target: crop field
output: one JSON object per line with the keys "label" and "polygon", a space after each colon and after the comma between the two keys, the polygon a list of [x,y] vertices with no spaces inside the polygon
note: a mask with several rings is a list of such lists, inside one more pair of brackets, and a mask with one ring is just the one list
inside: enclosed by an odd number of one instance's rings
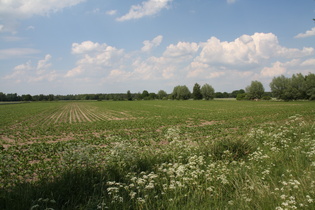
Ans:
{"label": "crop field", "polygon": [[191,101],[72,101],[38,102],[0,105],[0,209],[164,209],[315,209],[315,103],[307,101],[295,102],[218,100],[210,101]]}

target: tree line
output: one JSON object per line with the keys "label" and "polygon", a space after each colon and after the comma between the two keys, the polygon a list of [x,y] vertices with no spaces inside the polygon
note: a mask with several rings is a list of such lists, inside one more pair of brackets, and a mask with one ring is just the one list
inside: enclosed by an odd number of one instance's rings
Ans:
{"label": "tree line", "polygon": [[[269,85],[271,90],[271,96],[279,100],[287,101],[298,100],[315,100],[315,75],[311,73],[307,75],[303,75],[300,73],[296,74],[293,74],[292,77],[286,77],[283,75],[276,77],[274,77]],[[270,95],[265,93],[264,88],[261,82],[257,81],[252,81],[250,85],[246,87],[245,93],[238,95],[237,98],[239,100],[265,99],[270,99]]]}
{"label": "tree line", "polygon": [[[198,99],[202,99],[198,93],[195,97],[190,91],[187,86],[180,86],[176,88],[176,92],[169,94],[163,90],[158,91],[158,93],[149,92],[145,90],[141,93],[132,93],[128,90],[127,93],[115,93],[105,94],[101,93],[97,94],[77,94],[59,95],[55,95],[51,94],[47,95],[42,94],[38,95],[31,95],[29,94],[19,95],[16,93],[10,93],[6,94],[0,91],[0,101],[47,101],[70,100],[96,100],[100,101],[107,100],[119,101],[130,100],[168,100],[170,99],[175,100]],[[205,95],[205,99],[207,100],[215,98],[236,98],[237,94],[245,92],[242,88],[241,90],[236,90],[230,93],[224,92],[215,92],[209,95]]]}
{"label": "tree line", "polygon": [[199,100],[211,100],[215,98],[235,98],[238,100],[269,100],[273,97],[283,101],[298,100],[315,100],[315,75],[311,73],[305,75],[299,74],[293,74],[292,77],[286,77],[283,75],[276,77],[274,77],[269,85],[272,92],[266,92],[262,83],[258,81],[252,81],[245,89],[235,90],[230,93],[224,92],[216,92],[212,86],[208,84],[201,86],[197,83],[193,86],[192,93],[186,85],[179,85],[174,87],[173,91],[169,94],[162,90],[158,91],[158,93],[149,92],[145,90],[141,93],[131,93],[128,89],[127,93],[115,93],[105,94],[101,93],[97,94],[83,94],[55,95],[51,94],[47,95],[42,94],[38,95],[34,95],[26,94],[21,96],[16,93],[11,93],[7,94],[0,92],[0,101],[44,101],[67,100],[112,100],[116,101],[121,100],[170,100],[186,100],[190,99]]}

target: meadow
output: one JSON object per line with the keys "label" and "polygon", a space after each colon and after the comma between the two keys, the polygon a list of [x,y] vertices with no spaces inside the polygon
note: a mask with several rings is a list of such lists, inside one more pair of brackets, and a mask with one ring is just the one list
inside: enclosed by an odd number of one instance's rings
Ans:
{"label": "meadow", "polygon": [[163,209],[315,209],[315,102],[305,101],[287,102],[265,101],[234,101],[230,100],[190,101],[77,101],[34,102],[19,104],[5,104],[0,106],[0,209]]}

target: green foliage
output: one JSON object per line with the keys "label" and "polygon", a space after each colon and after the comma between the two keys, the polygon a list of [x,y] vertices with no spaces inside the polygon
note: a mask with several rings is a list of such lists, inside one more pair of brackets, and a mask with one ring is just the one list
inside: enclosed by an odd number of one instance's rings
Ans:
{"label": "green foliage", "polygon": [[204,84],[201,89],[201,93],[203,97],[205,100],[209,100],[214,98],[215,94],[214,88],[210,85],[208,84]]}
{"label": "green foliage", "polygon": [[271,100],[271,97],[268,95],[263,95],[261,99],[264,100]]}
{"label": "green foliage", "polygon": [[310,100],[314,100],[315,90],[315,75],[310,73],[308,75],[304,76],[301,74],[293,74],[291,78],[288,78],[282,75],[278,77],[274,77],[271,83],[270,82],[270,87],[273,95],[278,99],[285,100],[283,101],[295,100],[306,99]]}
{"label": "green foliage", "polygon": [[215,98],[229,98],[230,97],[229,93],[225,92],[221,93],[223,92],[215,92]]}
{"label": "green foliage", "polygon": [[204,97],[203,96],[201,92],[200,85],[197,83],[196,82],[193,88],[193,91],[192,96],[194,100],[200,100]]}
{"label": "green foliage", "polygon": [[186,100],[190,99],[191,95],[191,93],[187,86],[179,86],[181,85],[174,87],[172,94],[172,98],[178,100]]}
{"label": "green foliage", "polygon": [[226,159],[231,161],[236,160],[244,159],[245,158],[255,150],[255,148],[247,141],[243,139],[232,139],[226,138],[222,140],[214,142],[214,144],[209,148],[212,150],[213,158],[217,160],[219,160]]}
{"label": "green foliage", "polygon": [[146,90],[144,90],[141,95],[141,99],[148,100],[149,98],[149,92]]}
{"label": "green foliage", "polygon": [[246,89],[247,97],[250,99],[261,99],[265,91],[262,83],[258,81],[253,81],[252,80],[251,85],[247,86]]}
{"label": "green foliage", "polygon": [[163,99],[167,99],[168,94],[163,90],[159,90],[157,94],[158,99],[162,100]]}
{"label": "green foliage", "polygon": [[248,100],[247,94],[245,93],[241,93],[237,94],[236,100]]}
{"label": "green foliage", "polygon": [[[33,100],[31,95],[29,94],[25,95],[22,95],[22,100],[25,101],[32,101]],[[0,101],[2,101],[1,98]]]}
{"label": "green foliage", "polygon": [[128,101],[132,101],[133,100],[132,95],[129,89],[127,92],[127,99]]}
{"label": "green foliage", "polygon": [[149,95],[148,99],[151,100],[157,99],[157,94],[156,94],[152,92],[153,93],[149,93]]}
{"label": "green foliage", "polygon": [[305,75],[305,83],[304,87],[305,87],[306,94],[309,100],[315,100],[315,74],[313,74],[309,73],[306,77]]}
{"label": "green foliage", "polygon": [[236,98],[238,94],[244,94],[245,92],[245,90],[241,89],[240,90],[236,90],[232,91],[232,93],[230,95],[231,97]]}

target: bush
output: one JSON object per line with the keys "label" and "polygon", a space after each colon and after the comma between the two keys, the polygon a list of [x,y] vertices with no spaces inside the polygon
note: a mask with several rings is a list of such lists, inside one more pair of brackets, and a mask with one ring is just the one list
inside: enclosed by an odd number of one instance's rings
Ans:
{"label": "bush", "polygon": [[247,95],[246,93],[241,93],[237,94],[236,100],[248,100]]}

